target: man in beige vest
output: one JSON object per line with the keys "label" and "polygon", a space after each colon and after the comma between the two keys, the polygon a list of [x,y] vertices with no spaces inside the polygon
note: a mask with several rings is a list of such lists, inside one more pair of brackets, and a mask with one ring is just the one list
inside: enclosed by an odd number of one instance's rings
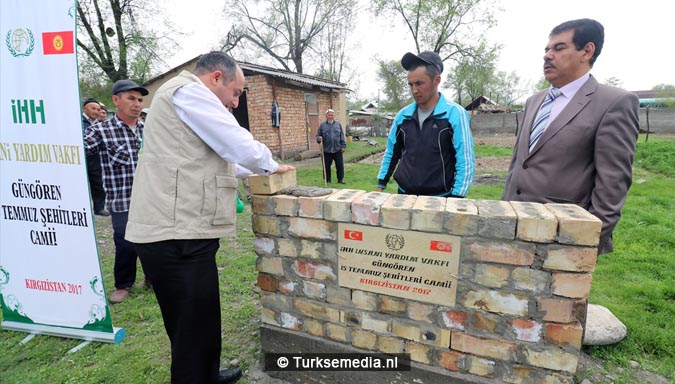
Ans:
{"label": "man in beige vest", "polygon": [[268,147],[254,139],[250,133],[239,125],[229,109],[236,108],[245,84],[244,73],[232,58],[221,52],[211,52],[200,57],[193,73],[184,71],[164,84],[156,93],[146,121],[144,146],[134,181],[126,238],[134,243],[147,277],[152,282],[172,348],[171,383],[232,383],[239,379],[242,371],[238,368],[219,371],[221,336],[219,289],[215,256],[219,246],[219,238],[236,234],[235,198],[238,184],[236,174],[242,167],[259,174],[284,173],[295,167],[276,164]]}

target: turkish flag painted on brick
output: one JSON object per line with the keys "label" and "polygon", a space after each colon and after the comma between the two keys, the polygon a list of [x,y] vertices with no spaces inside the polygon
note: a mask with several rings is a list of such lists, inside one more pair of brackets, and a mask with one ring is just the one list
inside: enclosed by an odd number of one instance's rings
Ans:
{"label": "turkish flag painted on brick", "polygon": [[59,32],[42,32],[43,52],[45,55],[54,54],[74,54],[74,38],[73,31],[63,31]]}
{"label": "turkish flag painted on brick", "polygon": [[452,251],[452,244],[448,242],[436,241],[432,240],[430,244],[430,250],[434,251],[438,251],[451,253]]}
{"label": "turkish flag painted on brick", "polygon": [[349,230],[345,230],[344,233],[344,238],[347,239],[351,240],[362,241],[363,239],[363,233],[360,231]]}

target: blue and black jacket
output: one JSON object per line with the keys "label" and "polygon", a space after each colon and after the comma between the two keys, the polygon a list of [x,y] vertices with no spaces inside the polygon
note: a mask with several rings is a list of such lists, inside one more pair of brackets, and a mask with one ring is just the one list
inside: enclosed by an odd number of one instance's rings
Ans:
{"label": "blue and black jacket", "polygon": [[447,101],[442,93],[432,114],[424,121],[421,130],[418,123],[417,106],[415,102],[402,109],[396,116],[389,133],[387,144],[378,177],[378,187],[384,189],[392,175],[398,184],[400,193],[447,197],[465,197],[474,176],[474,152],[468,112],[456,103]]}

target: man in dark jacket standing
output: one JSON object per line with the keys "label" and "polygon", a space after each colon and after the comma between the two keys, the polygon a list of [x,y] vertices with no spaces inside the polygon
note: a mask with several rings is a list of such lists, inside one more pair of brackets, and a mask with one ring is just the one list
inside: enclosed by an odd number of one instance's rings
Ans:
{"label": "man in dark jacket standing", "polygon": [[331,164],[335,160],[338,183],[345,184],[344,177],[343,153],[346,149],[346,139],[340,123],[334,120],[335,114],[334,110],[328,109],[326,112],[326,121],[320,124],[316,137],[317,143],[322,143],[323,147],[325,175],[325,181],[331,184]]}
{"label": "man in dark jacket standing", "polygon": [[[87,172],[91,197],[93,204],[94,214],[102,216],[110,216],[109,212],[105,209],[105,199],[106,195],[102,182],[102,170],[100,162],[100,157],[98,152],[86,155]],[[83,132],[92,125],[98,123],[98,118],[100,114],[100,104],[95,98],[90,98],[85,100],[83,104],[82,123],[82,128]]]}
{"label": "man in dark jacket standing", "polygon": [[401,60],[401,64],[407,72],[407,80],[414,102],[398,112],[392,125],[378,176],[377,191],[384,191],[392,175],[398,185],[398,192],[402,194],[447,197],[462,197],[466,196],[474,175],[474,152],[468,112],[461,106],[447,99],[438,90],[443,70],[443,62],[436,52],[426,51],[417,55],[407,52]]}

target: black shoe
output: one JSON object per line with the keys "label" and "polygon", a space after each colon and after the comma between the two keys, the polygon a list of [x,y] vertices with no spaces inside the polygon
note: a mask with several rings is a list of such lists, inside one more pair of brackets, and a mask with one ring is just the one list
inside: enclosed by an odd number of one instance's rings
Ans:
{"label": "black shoe", "polygon": [[346,182],[342,180],[337,182],[340,184],[346,184]]}
{"label": "black shoe", "polygon": [[229,369],[223,370],[219,372],[217,383],[222,384],[234,383],[240,379],[242,375],[241,369],[237,367]]}
{"label": "black shoe", "polygon": [[110,216],[110,212],[105,209],[103,209],[101,210],[93,212],[95,213],[95,215],[107,217],[108,216]]}

